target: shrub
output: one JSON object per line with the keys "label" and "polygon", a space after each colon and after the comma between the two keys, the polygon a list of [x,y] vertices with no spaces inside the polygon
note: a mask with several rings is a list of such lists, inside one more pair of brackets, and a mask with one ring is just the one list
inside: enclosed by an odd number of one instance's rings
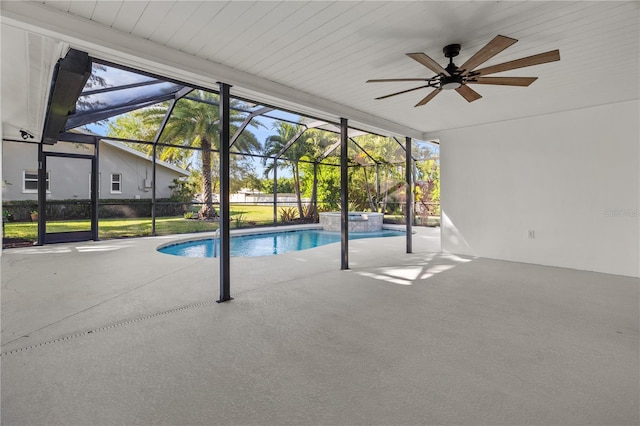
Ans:
{"label": "shrub", "polygon": [[307,218],[314,218],[315,216],[316,210],[312,204],[304,204],[303,207],[303,216]]}
{"label": "shrub", "polygon": [[[150,199],[99,199],[98,216],[102,218],[130,218],[151,217],[152,203]],[[64,220],[87,219],[91,214],[91,207],[90,200],[74,200],[51,200],[47,202],[46,216],[48,220]],[[7,201],[3,203],[3,209],[17,221],[30,221],[30,215],[33,210],[37,211],[37,202],[30,200],[22,201]],[[173,202],[168,199],[157,199],[156,210],[156,216],[180,216],[186,211],[195,209],[191,202]]]}
{"label": "shrub", "polygon": [[280,221],[283,222],[290,222],[296,219],[297,217],[297,209],[294,207],[283,207],[281,208],[280,209]]}
{"label": "shrub", "polygon": [[236,226],[236,228],[240,228],[244,226],[246,221],[246,216],[242,211],[235,216]]}
{"label": "shrub", "polygon": [[197,191],[193,182],[191,182],[181,179],[177,178],[172,180],[172,185],[168,185],[171,190],[171,195],[170,200],[173,201],[183,202],[187,202],[193,199]]}
{"label": "shrub", "polygon": [[334,209],[330,204],[322,203],[323,204],[319,204],[317,208],[318,213],[323,212],[330,212],[335,211],[335,207]]}

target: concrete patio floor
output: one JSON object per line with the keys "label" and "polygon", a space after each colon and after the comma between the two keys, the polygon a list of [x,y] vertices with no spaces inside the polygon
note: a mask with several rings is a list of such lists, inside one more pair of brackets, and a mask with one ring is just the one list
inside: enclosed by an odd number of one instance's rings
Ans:
{"label": "concrete patio floor", "polygon": [[340,244],[275,256],[256,258],[231,258],[232,302],[218,304],[218,260],[173,257],[156,252],[156,247],[180,236],[105,241],[5,250],[2,255],[1,424],[93,425],[282,424],[436,424],[639,425],[639,281],[634,278],[439,253],[439,229],[415,227],[414,254],[405,254],[404,237],[350,241],[350,271],[340,271]]}

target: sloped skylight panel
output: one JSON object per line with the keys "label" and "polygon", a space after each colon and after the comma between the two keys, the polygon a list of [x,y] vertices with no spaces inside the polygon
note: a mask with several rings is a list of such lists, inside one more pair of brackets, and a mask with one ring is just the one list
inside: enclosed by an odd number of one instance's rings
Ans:
{"label": "sloped skylight panel", "polygon": [[66,125],[66,130],[99,122],[124,113],[165,101],[174,97],[175,93],[184,88],[184,85],[164,81],[150,76],[95,62],[92,66],[92,73],[76,103],[75,112],[69,118]]}
{"label": "sloped skylight panel", "polygon": [[81,95],[78,100],[77,107],[77,111],[100,110],[115,108],[127,105],[135,105],[157,99],[160,101],[167,99],[167,95],[172,95],[184,87],[178,84],[156,80],[153,84],[149,84],[135,87],[127,86],[125,88],[96,93],[88,95]]}
{"label": "sloped skylight panel", "polygon": [[156,78],[142,74],[103,64],[94,62],[92,65],[92,73],[83,90],[83,93],[99,89],[112,88],[158,80]]}

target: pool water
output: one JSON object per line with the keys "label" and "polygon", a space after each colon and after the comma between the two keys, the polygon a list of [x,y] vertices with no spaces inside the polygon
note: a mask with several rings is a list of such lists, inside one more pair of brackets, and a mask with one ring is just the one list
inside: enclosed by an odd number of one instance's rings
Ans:
{"label": "pool water", "polygon": [[[232,236],[230,240],[230,255],[248,257],[265,256],[303,250],[341,241],[341,234],[337,232],[332,232],[317,230],[305,230],[301,231],[288,231],[238,236]],[[203,239],[188,242],[173,244],[159,248],[158,251],[167,254],[190,257],[218,257],[220,247],[218,239]],[[403,231],[384,230],[375,232],[357,233],[349,233],[349,239],[373,238],[399,236],[406,235]]]}

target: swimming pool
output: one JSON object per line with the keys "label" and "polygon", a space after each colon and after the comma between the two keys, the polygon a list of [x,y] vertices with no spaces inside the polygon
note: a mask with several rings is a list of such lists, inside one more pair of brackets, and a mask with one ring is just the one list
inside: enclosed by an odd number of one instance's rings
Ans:
{"label": "swimming pool", "polygon": [[[319,230],[299,230],[297,231],[285,231],[237,236],[232,236],[230,240],[230,254],[235,257],[239,256],[248,257],[265,256],[303,250],[341,241],[341,234],[337,232],[331,232]],[[162,253],[179,256],[194,257],[219,257],[219,239],[208,238],[204,239],[167,245],[157,249]],[[401,236],[405,235],[405,231],[383,230],[382,231],[361,233],[349,233],[349,239],[356,239]]]}

